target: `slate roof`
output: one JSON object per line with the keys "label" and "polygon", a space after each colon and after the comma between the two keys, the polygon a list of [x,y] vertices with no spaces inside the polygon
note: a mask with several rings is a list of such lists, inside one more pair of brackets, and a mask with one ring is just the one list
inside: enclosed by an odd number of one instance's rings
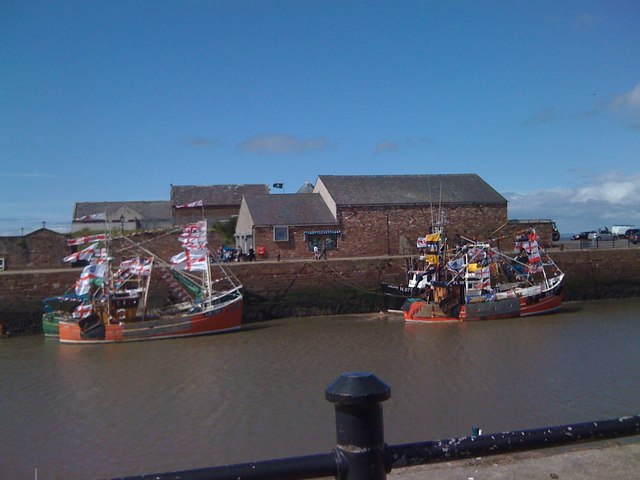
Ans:
{"label": "slate roof", "polygon": [[295,193],[305,193],[303,194],[309,193],[313,193],[314,187],[314,186],[311,182],[307,181],[300,187],[300,189]]}
{"label": "slate roof", "polygon": [[252,218],[254,226],[288,225],[293,226],[318,225],[339,225],[319,193],[312,194],[280,194],[258,195],[245,195],[245,201]]}
{"label": "slate roof", "polygon": [[146,220],[170,220],[172,216],[169,201],[123,201],[121,202],[77,202],[75,205],[73,218],[79,218],[83,216],[99,213],[106,213],[108,218],[113,212],[124,206],[136,211]]}
{"label": "slate roof", "polygon": [[327,176],[323,175],[318,177],[325,186],[337,205],[384,205],[449,204],[486,204],[497,203],[506,205],[507,200],[476,174],[435,174],[433,175],[396,175],[374,176]]}
{"label": "slate roof", "polygon": [[222,206],[241,205],[243,195],[258,194],[266,194],[270,192],[267,184],[240,184],[238,185],[220,185],[198,186],[171,186],[171,206],[180,205],[195,202],[199,200],[203,201],[204,206]]}

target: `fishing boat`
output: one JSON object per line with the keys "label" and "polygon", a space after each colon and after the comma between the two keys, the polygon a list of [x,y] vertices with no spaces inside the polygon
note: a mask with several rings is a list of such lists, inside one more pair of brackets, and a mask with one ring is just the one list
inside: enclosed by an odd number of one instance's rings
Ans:
{"label": "fishing boat", "polygon": [[178,287],[185,296],[180,303],[152,312],[146,312],[146,298],[149,293],[149,281],[142,291],[141,305],[136,316],[127,315],[126,307],[114,308],[113,301],[122,301],[126,304],[126,297],[110,296],[106,281],[90,292],[90,312],[78,321],[61,321],[59,329],[60,343],[97,344],[186,337],[233,331],[241,328],[243,299],[242,286],[233,273],[220,263],[216,263],[217,273],[213,274],[211,256],[207,239],[207,224],[204,220],[185,227],[179,238],[183,248],[182,252],[172,257],[171,262],[165,262],[151,252],[138,245],[141,250],[151,256],[160,269],[171,272],[163,277]]}
{"label": "fishing boat", "polygon": [[59,322],[71,319],[74,311],[83,303],[84,299],[74,293],[69,293],[44,299],[43,304],[42,326],[43,332],[46,337],[59,337]]}
{"label": "fishing boat", "polygon": [[[43,300],[42,330],[46,337],[59,337],[59,322],[64,321],[71,322],[75,319],[79,320],[91,312],[91,295],[95,295],[98,290],[104,295],[108,295],[111,312],[124,312],[125,317],[130,320],[135,318],[140,301],[143,296],[145,278],[150,272],[152,261],[138,257],[124,260],[111,272],[111,266],[112,260],[109,256],[108,250],[109,234],[101,234],[68,240],[68,245],[81,245],[85,243],[92,243],[89,247],[65,257],[62,261],[69,262],[87,262],[74,286],[64,294],[48,298]],[[98,289],[92,287],[102,287]]]}
{"label": "fishing boat", "polygon": [[394,283],[381,283],[381,290],[383,297],[384,306],[387,311],[401,313],[404,305],[407,299],[419,297],[425,293],[425,289],[429,283],[435,280],[436,271],[435,266],[440,260],[444,252],[442,250],[444,246],[441,233],[432,233],[418,239],[416,244],[421,253],[417,258],[406,258],[406,279],[404,284]]}
{"label": "fishing boat", "polygon": [[418,246],[429,244],[430,251],[421,257],[425,265],[409,286],[419,293],[406,298],[401,309],[406,322],[449,322],[509,318],[549,313],[561,308],[564,274],[548,255],[540,244],[535,230],[531,229],[518,235],[515,241],[515,249],[509,254],[503,253],[489,243],[462,238],[460,244],[450,247],[441,232],[419,239]]}

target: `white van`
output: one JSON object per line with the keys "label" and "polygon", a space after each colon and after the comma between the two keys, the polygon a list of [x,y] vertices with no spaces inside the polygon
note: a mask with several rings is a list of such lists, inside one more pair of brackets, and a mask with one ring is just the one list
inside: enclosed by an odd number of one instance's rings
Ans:
{"label": "white van", "polygon": [[626,238],[626,231],[635,227],[634,225],[613,225],[611,229],[611,232],[615,238]]}

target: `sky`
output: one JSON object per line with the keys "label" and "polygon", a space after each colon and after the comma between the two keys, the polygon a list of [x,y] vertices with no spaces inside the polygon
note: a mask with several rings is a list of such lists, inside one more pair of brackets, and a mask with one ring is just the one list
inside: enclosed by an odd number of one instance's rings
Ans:
{"label": "sky", "polygon": [[640,4],[637,0],[585,1],[346,1],[82,0],[76,1],[0,0],[0,235],[19,235],[43,227],[69,232],[75,202],[169,200],[170,185],[285,184],[272,193],[295,193],[307,180],[315,184],[318,175],[386,175],[476,173],[508,200],[509,219],[552,218],[563,234],[621,224],[640,226]]}

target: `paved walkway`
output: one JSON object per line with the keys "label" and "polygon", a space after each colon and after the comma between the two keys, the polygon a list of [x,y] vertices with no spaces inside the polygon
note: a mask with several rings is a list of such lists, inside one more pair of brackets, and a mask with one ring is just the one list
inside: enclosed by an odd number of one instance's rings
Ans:
{"label": "paved walkway", "polygon": [[636,436],[623,439],[584,443],[571,446],[537,450],[463,460],[397,469],[386,476],[390,480],[547,480],[551,479],[564,480],[604,479],[609,480],[640,480],[640,437]]}

